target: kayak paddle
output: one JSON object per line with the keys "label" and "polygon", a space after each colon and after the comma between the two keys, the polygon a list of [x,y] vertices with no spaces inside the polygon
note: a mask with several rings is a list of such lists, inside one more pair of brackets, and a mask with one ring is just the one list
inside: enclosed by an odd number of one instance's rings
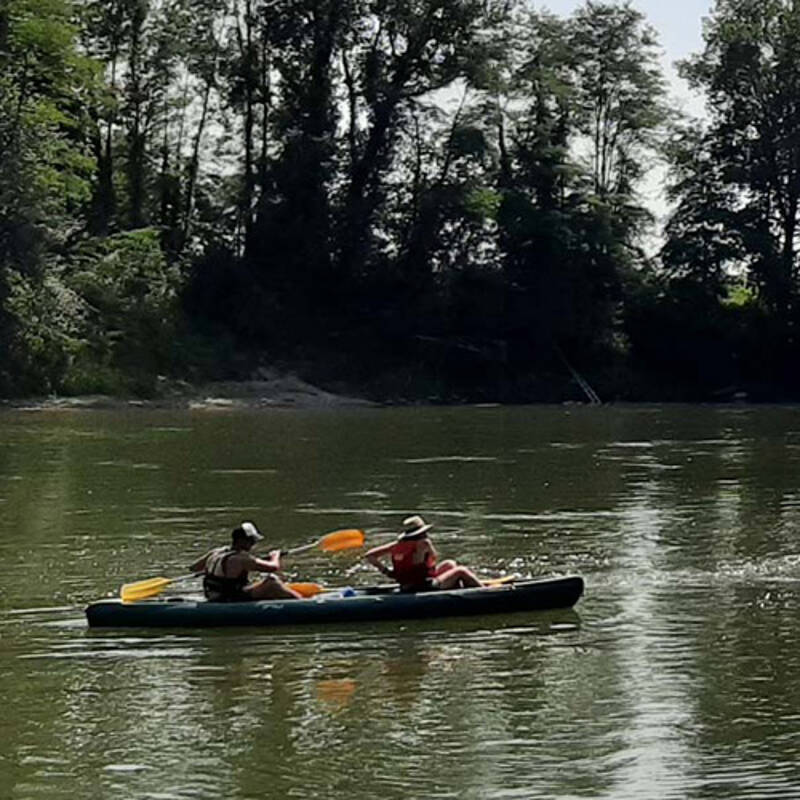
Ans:
{"label": "kayak paddle", "polygon": [[166,587],[173,583],[182,581],[197,577],[203,573],[192,573],[174,578],[158,577],[126,584],[121,587],[120,594],[121,599],[126,602],[132,602],[160,594]]}
{"label": "kayak paddle", "polygon": [[[308,598],[318,595],[316,594],[339,591],[344,587],[327,587],[318,583],[310,582],[294,582],[287,585],[303,597]],[[490,587],[503,585],[517,580],[521,576],[514,574],[509,574],[501,577],[483,580],[484,586]],[[359,587],[351,587],[356,589]]]}
{"label": "kayak paddle", "polygon": [[317,547],[325,552],[337,552],[345,550],[358,548],[364,545],[365,537],[365,533],[359,529],[344,529],[329,533],[313,543],[283,551],[281,551],[281,555],[292,555],[306,551]]}
{"label": "kayak paddle", "polygon": [[293,582],[287,584],[289,588],[299,594],[304,598],[309,598],[325,592],[335,591],[335,589],[331,587],[326,587],[318,583],[310,582]]}
{"label": "kayak paddle", "polygon": [[[326,534],[313,543],[284,551],[281,551],[282,555],[294,555],[317,547],[324,552],[337,552],[360,547],[364,544],[365,536],[364,532],[358,529],[343,529]],[[126,602],[133,602],[158,595],[168,586],[173,583],[201,576],[203,572],[197,572],[173,578],[161,577],[152,578],[126,584],[121,587],[120,594],[121,599]]]}

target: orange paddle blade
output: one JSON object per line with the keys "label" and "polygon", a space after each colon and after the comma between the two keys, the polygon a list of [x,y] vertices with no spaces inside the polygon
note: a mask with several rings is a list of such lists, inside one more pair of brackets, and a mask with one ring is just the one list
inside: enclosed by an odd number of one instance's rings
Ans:
{"label": "orange paddle blade", "polygon": [[365,534],[362,530],[356,529],[345,529],[343,530],[335,531],[325,536],[320,540],[319,545],[322,550],[326,552],[335,552],[362,547],[365,541]]}
{"label": "orange paddle blade", "polygon": [[354,693],[357,687],[356,681],[348,678],[342,679],[329,679],[320,681],[317,685],[317,695],[318,699],[335,706],[343,706],[347,705]]}
{"label": "orange paddle blade", "polygon": [[287,584],[290,588],[305,598],[312,597],[323,592],[327,591],[327,589],[318,583],[308,582],[295,582]]}

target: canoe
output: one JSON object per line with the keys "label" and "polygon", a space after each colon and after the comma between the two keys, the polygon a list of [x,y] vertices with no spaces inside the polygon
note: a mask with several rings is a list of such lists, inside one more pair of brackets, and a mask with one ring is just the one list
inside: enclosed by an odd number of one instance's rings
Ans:
{"label": "canoe", "polygon": [[127,602],[117,599],[105,599],[90,604],[85,610],[89,627],[199,627],[266,626],[363,622],[526,612],[571,608],[580,598],[584,589],[583,579],[577,575],[515,582],[486,587],[401,594],[395,587],[369,587],[327,592],[308,599],[223,603],[179,597]]}

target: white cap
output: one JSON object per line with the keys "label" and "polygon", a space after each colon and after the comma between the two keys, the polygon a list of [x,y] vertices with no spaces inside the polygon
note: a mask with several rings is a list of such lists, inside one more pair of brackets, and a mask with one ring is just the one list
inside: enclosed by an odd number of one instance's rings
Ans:
{"label": "white cap", "polygon": [[247,521],[241,523],[240,527],[246,537],[256,542],[261,541],[263,537],[256,527],[254,523]]}

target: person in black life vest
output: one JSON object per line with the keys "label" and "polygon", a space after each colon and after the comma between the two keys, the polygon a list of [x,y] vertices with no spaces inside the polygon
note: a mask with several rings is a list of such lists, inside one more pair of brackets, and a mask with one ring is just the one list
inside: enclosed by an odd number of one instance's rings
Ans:
{"label": "person in black life vest", "polygon": [[[403,530],[396,541],[375,547],[365,554],[365,559],[383,573],[397,581],[403,591],[419,591],[468,587],[478,587],[484,585],[471,570],[448,559],[437,565],[438,554],[427,533],[433,525],[427,524],[420,515],[413,515],[403,520]],[[391,566],[385,564],[383,559],[389,559]]]}
{"label": "person in black life vest", "polygon": [[[254,545],[263,538],[253,523],[244,522],[231,532],[231,546],[223,546],[210,550],[190,566],[190,572],[203,572],[203,588],[207,600],[218,602],[237,602],[270,599],[301,599],[300,595],[284,583],[277,574],[280,570],[280,550],[272,550],[266,559],[258,558],[250,552]],[[263,579],[254,583],[249,583],[249,572],[267,573]]]}

